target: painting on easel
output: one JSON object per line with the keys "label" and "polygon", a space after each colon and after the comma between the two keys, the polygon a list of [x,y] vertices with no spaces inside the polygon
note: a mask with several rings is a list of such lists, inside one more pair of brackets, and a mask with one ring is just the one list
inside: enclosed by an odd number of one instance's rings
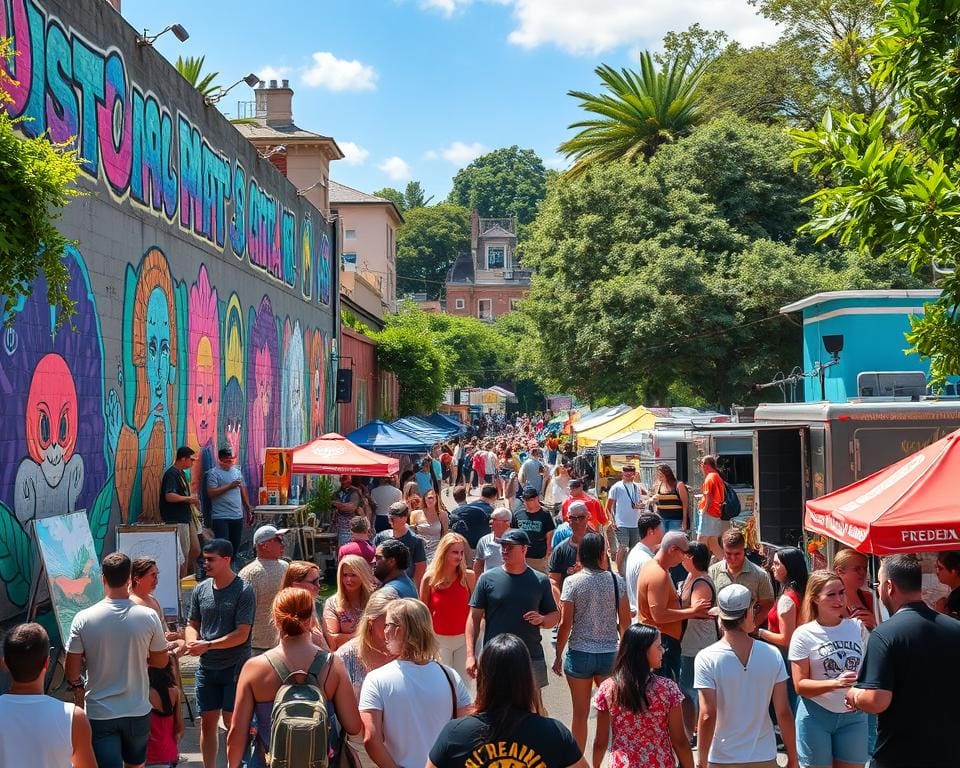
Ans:
{"label": "painting on easel", "polygon": [[37,541],[47,576],[51,599],[63,643],[67,643],[70,627],[74,617],[79,611],[92,605],[103,598],[101,571],[86,514],[82,511],[70,514],[36,520],[34,524]]}

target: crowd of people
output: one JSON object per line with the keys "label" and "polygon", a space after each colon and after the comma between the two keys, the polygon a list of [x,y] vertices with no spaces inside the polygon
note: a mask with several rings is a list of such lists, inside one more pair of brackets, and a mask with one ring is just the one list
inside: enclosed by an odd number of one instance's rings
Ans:
{"label": "crowd of people", "polygon": [[[762,566],[737,527],[725,525],[713,513],[724,500],[713,457],[706,457],[698,515],[694,494],[663,464],[648,491],[628,464],[601,502],[557,435],[544,431],[548,416],[484,423],[480,435],[438,448],[403,475],[369,486],[343,475],[332,506],[339,548],[333,593],[320,600],[323,575],[315,562],[285,559],[286,530],[267,524],[251,532],[255,559],[238,568],[237,556],[248,504],[233,476],[232,455],[221,453],[215,484],[230,513],[200,545],[195,524],[175,518],[197,501],[184,473],[195,457],[181,448],[160,493],[180,533],[185,572],[196,548],[205,576],[191,592],[185,627],[167,627],[154,593],[159,573],[156,561],[113,553],[102,559],[104,600],[77,614],[66,642],[66,679],[75,696],[73,705],[42,695],[50,641],[40,624],[24,623],[7,632],[2,655],[14,683],[0,699],[0,765],[68,765],[105,768],[176,763],[183,728],[180,663],[194,658],[203,768],[217,766],[220,731],[225,728],[227,766],[297,765],[303,742],[337,766],[356,765],[360,752],[380,768],[509,766],[700,768],[775,766],[779,749],[790,767],[938,768],[948,764],[960,682],[960,552],[944,552],[937,561],[937,576],[951,592],[934,609],[923,603],[921,561],[909,554],[884,558],[875,583],[867,583],[868,559],[854,550],[838,551],[829,570],[809,571],[805,554],[792,546],[776,550]],[[562,678],[568,688],[573,718],[566,724],[550,717],[540,691]],[[291,726],[290,690],[319,725],[308,737]],[[596,716],[595,738],[588,744],[590,711]],[[556,646],[551,669],[543,645]]]}

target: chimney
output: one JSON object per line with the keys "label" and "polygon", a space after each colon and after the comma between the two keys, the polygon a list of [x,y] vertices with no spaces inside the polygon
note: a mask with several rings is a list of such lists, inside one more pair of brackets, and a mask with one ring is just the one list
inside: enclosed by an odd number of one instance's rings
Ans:
{"label": "chimney", "polygon": [[292,123],[292,100],[293,92],[289,85],[289,79],[281,80],[279,86],[277,80],[271,79],[268,84],[261,81],[255,92],[258,118],[264,121],[266,125],[288,125]]}

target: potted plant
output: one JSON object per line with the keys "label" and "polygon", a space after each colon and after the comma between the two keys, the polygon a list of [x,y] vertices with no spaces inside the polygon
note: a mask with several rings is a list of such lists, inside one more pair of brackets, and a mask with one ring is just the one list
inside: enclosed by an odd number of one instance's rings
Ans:
{"label": "potted plant", "polygon": [[334,499],[334,494],[332,482],[328,476],[320,475],[317,479],[306,500],[306,515],[314,514],[318,528],[325,528],[329,526],[332,520],[332,503]]}

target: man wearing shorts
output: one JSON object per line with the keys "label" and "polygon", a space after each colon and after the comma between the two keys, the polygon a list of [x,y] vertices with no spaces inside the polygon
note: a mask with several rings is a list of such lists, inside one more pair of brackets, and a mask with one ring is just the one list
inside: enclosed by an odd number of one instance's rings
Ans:
{"label": "man wearing shorts", "polygon": [[707,455],[702,459],[701,466],[704,476],[704,481],[702,485],[702,498],[698,504],[699,516],[697,535],[698,541],[707,545],[713,555],[719,560],[723,560],[723,551],[719,543],[719,538],[727,526],[726,522],[721,519],[721,510],[725,497],[725,489],[722,479],[719,475],[716,456]]}
{"label": "man wearing shorts", "polygon": [[645,508],[648,491],[641,483],[635,482],[636,470],[632,464],[625,464],[622,469],[622,478],[609,489],[606,505],[606,511],[617,541],[616,560],[618,573],[624,573],[626,554],[639,542],[638,521],[640,512]]}
{"label": "man wearing shorts", "polygon": [[[148,666],[162,668],[169,662],[167,643],[159,617],[152,609],[134,603],[128,598],[131,562],[127,555],[117,552],[105,556],[102,563],[103,600],[77,613],[72,622],[66,649],[65,676],[77,699],[76,704],[84,704],[83,694],[86,687],[85,708],[90,722],[93,749],[99,768],[119,768],[144,765],[150,729],[150,711]],[[87,670],[86,686],[80,676],[85,662]]]}
{"label": "man wearing shorts", "polygon": [[224,539],[214,539],[203,546],[203,558],[208,578],[195,587],[192,594],[187,626],[185,631],[186,654],[200,658],[195,680],[197,707],[201,717],[200,744],[204,768],[216,768],[218,747],[218,722],[221,717],[225,726],[229,730],[240,669],[251,654],[251,631],[255,614],[255,595],[253,589],[235,574],[231,566],[234,553],[231,543]]}
{"label": "man wearing shorts", "polygon": [[191,572],[199,553],[199,540],[190,505],[199,505],[199,498],[190,492],[190,484],[184,471],[192,469],[197,459],[195,451],[188,446],[182,446],[177,449],[175,462],[165,472],[162,479],[159,503],[160,516],[165,524],[176,525],[182,554],[181,577]]}

